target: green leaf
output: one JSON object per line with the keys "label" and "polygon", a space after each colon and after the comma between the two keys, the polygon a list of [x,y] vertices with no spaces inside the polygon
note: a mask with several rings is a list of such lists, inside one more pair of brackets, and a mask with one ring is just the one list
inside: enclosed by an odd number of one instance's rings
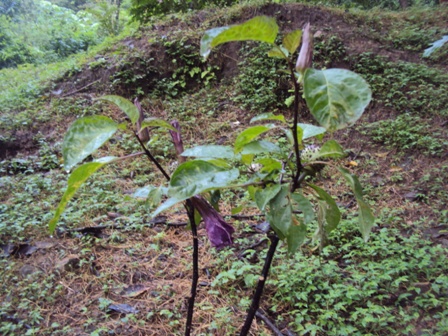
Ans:
{"label": "green leaf", "polygon": [[292,54],[296,51],[299,46],[301,41],[302,31],[303,30],[296,30],[291,32],[284,36],[283,41],[283,46]]}
{"label": "green leaf", "polygon": [[248,165],[252,164],[253,160],[255,155],[253,154],[244,154],[242,155],[241,156],[241,162],[246,165]]}
{"label": "green leaf", "polygon": [[267,113],[264,113],[254,117],[250,120],[250,123],[256,122],[256,121],[275,120],[280,121],[284,123],[286,123],[285,119],[283,115],[275,115],[271,112]]}
{"label": "green leaf", "polygon": [[205,145],[201,146],[197,146],[186,150],[180,155],[187,157],[213,158],[222,159],[235,159],[236,157],[233,150],[230,146],[210,145]]}
{"label": "green leaf", "polygon": [[149,186],[145,186],[137,189],[132,195],[132,197],[137,198],[144,198],[146,199],[152,190],[156,188],[156,187],[151,185]]}
{"label": "green leaf", "polygon": [[243,146],[243,150],[242,148],[241,154],[245,155],[246,154],[252,154],[271,153],[277,153],[281,152],[281,151],[280,147],[275,144],[268,141],[262,140],[257,140],[249,143]]}
{"label": "green leaf", "polygon": [[216,211],[220,212],[219,207],[219,203],[221,199],[221,193],[219,189],[215,189],[217,190],[212,190],[208,193],[210,194],[209,202],[213,207]]}
{"label": "green leaf", "polygon": [[262,189],[257,189],[254,196],[256,204],[261,211],[264,211],[266,205],[279,193],[281,189],[281,185],[279,184],[275,184]]}
{"label": "green leaf", "polygon": [[202,160],[193,160],[181,164],[175,171],[172,176],[168,190],[168,194],[171,198],[161,205],[153,214],[154,217],[161,212],[178,203],[189,198],[209,190],[227,187],[233,181],[239,177],[239,170],[235,169],[227,170]]}
{"label": "green leaf", "polygon": [[294,215],[292,218],[292,222],[287,234],[286,239],[287,239],[288,251],[290,254],[294,253],[303,243],[305,240],[307,233],[307,229],[305,224],[300,222]]}
{"label": "green leaf", "polygon": [[168,193],[171,196],[180,196],[185,199],[192,197],[208,190],[226,187],[239,176],[239,170],[237,169],[226,170],[203,160],[192,160],[182,164],[176,169],[171,178]]}
{"label": "green leaf", "polygon": [[174,131],[178,132],[176,131],[178,130],[171,125],[171,124],[166,121],[162,119],[156,118],[146,118],[142,123],[139,132],[145,128],[150,127],[159,127]]}
{"label": "green leaf", "polygon": [[90,116],[77,119],[69,128],[64,138],[63,147],[64,169],[68,171],[104,144],[116,131],[118,129],[119,125],[109,118],[104,116]]}
{"label": "green leaf", "polygon": [[179,199],[175,197],[173,197],[168,199],[155,210],[151,215],[152,217],[156,217],[159,214],[177,204],[185,200],[186,199],[181,198]]}
{"label": "green leaf", "polygon": [[200,52],[202,57],[207,58],[211,51],[211,49],[219,45],[227,42],[236,41],[252,40],[270,43],[274,43],[276,37],[279,29],[275,19],[264,16],[259,16],[237,25],[215,28],[207,31],[201,39]]}
{"label": "green leaf", "polygon": [[235,215],[241,212],[244,208],[244,206],[242,205],[239,206],[231,209],[231,215]]}
{"label": "green leaf", "polygon": [[287,98],[286,98],[284,103],[285,103],[286,106],[289,107],[294,103],[295,97],[296,96],[291,96]]}
{"label": "green leaf", "polygon": [[322,134],[326,132],[326,130],[325,128],[309,124],[298,123],[297,125],[302,131],[303,132],[302,139],[303,140]]}
{"label": "green leaf", "polygon": [[364,201],[363,196],[362,187],[357,177],[344,168],[338,167],[339,172],[342,174],[353,191],[358,204],[359,210],[359,229],[365,241],[367,241],[369,237],[372,228],[374,224],[375,218],[368,204]]}
{"label": "green leaf", "polygon": [[297,193],[293,193],[292,195],[291,193],[291,198],[297,203],[298,207],[299,210],[303,212],[304,218],[304,223],[307,224],[311,223],[315,218],[315,214],[314,209],[310,201],[306,197],[301,194]]}
{"label": "green leaf", "polygon": [[341,218],[341,214],[339,209],[336,203],[332,197],[326,191],[315,185],[310,184],[308,185],[317,192],[318,198],[322,202],[319,202],[319,206],[321,206],[324,213],[326,224],[324,228],[327,233],[329,233],[336,228],[339,223]]}
{"label": "green leaf", "polygon": [[325,142],[322,146],[317,154],[317,157],[334,158],[342,158],[347,156],[347,155],[342,147],[337,141],[333,140],[328,140],[330,141]]}
{"label": "green leaf", "polygon": [[270,173],[274,171],[280,171],[282,168],[282,164],[280,161],[270,158],[263,158],[256,161],[256,163],[258,163],[262,165],[263,166],[260,170],[260,172],[263,172]]}
{"label": "green leaf", "polygon": [[134,124],[135,124],[139,118],[139,112],[136,106],[131,102],[129,100],[117,95],[108,95],[97,98],[100,100],[104,100],[112,103],[119,107],[130,119],[133,125]]}
{"label": "green leaf", "polygon": [[276,45],[271,49],[267,52],[268,57],[277,58],[287,59],[287,58],[289,55],[289,53],[287,49],[282,46],[278,46]]}
{"label": "green leaf", "polygon": [[[291,129],[289,128],[282,128],[280,129],[284,132],[287,139],[290,145],[293,145],[294,143],[294,137]],[[299,143],[301,143],[302,135],[301,133],[302,131],[299,127],[298,130],[298,135]]]}
{"label": "green leaf", "polygon": [[362,77],[355,73],[344,69],[338,69],[316,70],[310,68],[306,70],[304,78],[304,94],[307,105],[314,117],[321,125],[331,132],[340,129],[350,126],[360,118],[371,99],[371,91],[367,83]]}
{"label": "green leaf", "polygon": [[251,142],[257,137],[262,134],[276,127],[274,126],[276,125],[261,125],[259,126],[254,126],[246,129],[238,135],[235,141],[234,148],[234,152],[237,153],[241,152],[241,151],[245,145]]}
{"label": "green leaf", "polygon": [[85,181],[95,172],[106,164],[114,161],[118,158],[112,157],[107,157],[97,161],[87,163],[80,166],[75,169],[70,175],[68,181],[68,185],[66,190],[57,208],[53,218],[49,221],[49,229],[50,233],[53,233],[56,227],[58,221],[60,217],[65,209],[68,202]]}
{"label": "green leaf", "polygon": [[286,238],[292,224],[292,214],[293,214],[290,201],[290,197],[289,186],[283,185],[278,193],[269,202],[269,209],[266,215],[268,221],[271,227],[276,233],[280,239]]}
{"label": "green leaf", "polygon": [[207,158],[203,157],[205,158],[200,158],[201,160],[206,161],[216,166],[226,169],[233,167],[233,165],[229,163],[228,159],[223,159]]}
{"label": "green leaf", "polygon": [[431,43],[432,46],[424,50],[423,56],[424,58],[428,57],[435,51],[443,46],[444,44],[448,42],[448,35],[446,35],[441,38],[441,39]]}
{"label": "green leaf", "polygon": [[149,185],[151,186],[147,186],[137,189],[132,196],[136,198],[142,198],[146,199],[147,203],[150,208],[153,208],[159,205],[161,201],[162,197],[166,192],[166,187],[161,186],[157,187],[153,186]]}

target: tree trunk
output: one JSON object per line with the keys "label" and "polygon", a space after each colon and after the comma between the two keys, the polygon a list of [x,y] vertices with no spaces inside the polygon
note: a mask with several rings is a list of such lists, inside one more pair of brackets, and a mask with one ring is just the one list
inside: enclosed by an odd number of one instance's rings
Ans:
{"label": "tree trunk", "polygon": [[123,0],[117,0],[116,4],[117,8],[115,20],[116,27],[115,28],[115,34],[118,35],[120,28],[119,19],[120,9],[122,1]]}
{"label": "tree trunk", "polygon": [[401,9],[406,9],[409,5],[409,1],[407,0],[399,0],[400,5]]}

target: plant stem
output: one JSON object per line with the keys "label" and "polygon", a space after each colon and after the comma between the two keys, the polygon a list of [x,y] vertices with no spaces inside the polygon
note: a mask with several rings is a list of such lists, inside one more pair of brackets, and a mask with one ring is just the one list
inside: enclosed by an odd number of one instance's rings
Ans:
{"label": "plant stem", "polygon": [[137,133],[134,132],[134,134],[140,145],[151,162],[154,163],[159,170],[165,177],[168,181],[170,181],[170,177],[159,163],[153,156],[140,139],[137,134]]}
{"label": "plant stem", "polygon": [[278,236],[274,233],[270,238],[271,244],[267,253],[264,264],[261,277],[259,279],[256,290],[253,296],[252,302],[250,307],[244,324],[240,332],[240,336],[244,336],[248,335],[253,320],[259,307],[260,302],[264,287],[266,281],[268,276],[270,267],[278,244],[279,240]]}
{"label": "plant stem", "polygon": [[188,300],[188,308],[186,326],[185,332],[185,336],[190,336],[191,333],[193,316],[195,299],[196,295],[199,275],[198,256],[198,240],[196,222],[195,224],[194,208],[191,200],[186,200],[185,205],[190,222],[193,239],[193,272],[190,297]]}
{"label": "plant stem", "polygon": [[300,184],[299,179],[300,174],[303,167],[302,166],[299,148],[298,135],[297,129],[299,109],[299,98],[300,96],[299,85],[295,76],[293,63],[289,62],[288,61],[291,75],[291,79],[293,83],[294,87],[294,99],[293,110],[294,118],[292,127],[292,131],[294,140],[294,152],[296,160],[296,171],[294,175],[293,182],[290,189],[294,190],[298,188]]}

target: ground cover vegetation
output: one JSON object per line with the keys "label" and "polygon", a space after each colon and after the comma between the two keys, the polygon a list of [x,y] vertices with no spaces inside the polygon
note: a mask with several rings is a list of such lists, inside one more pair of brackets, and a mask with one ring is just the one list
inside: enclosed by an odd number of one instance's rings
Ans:
{"label": "ground cover vegetation", "polygon": [[[42,76],[34,95],[26,94],[28,69],[2,69],[1,76],[18,84],[2,91],[0,99],[9,103],[1,112],[0,223],[2,249],[1,334],[118,334],[183,335],[190,289],[192,240],[184,226],[188,220],[185,211],[169,212],[157,223],[149,217],[155,205],[130,197],[142,186],[159,183],[164,177],[142,157],[127,165],[106,166],[82,187],[68,205],[52,238],[44,231],[66,186],[67,176],[61,165],[62,137],[69,123],[80,117],[101,114],[128,123],[120,110],[96,98],[106,94],[120,94],[131,100],[138,96],[147,116],[180,121],[185,149],[198,144],[231,145],[253,117],[262,112],[272,111],[292,117],[291,93],[277,60],[266,58],[266,50],[260,44],[226,45],[212,52],[206,64],[199,55],[199,41],[205,29],[247,21],[256,15],[275,16],[282,32],[290,32],[311,19],[315,41],[314,68],[346,68],[361,74],[372,88],[373,102],[355,128],[335,132],[335,138],[347,149],[346,168],[360,177],[366,201],[374,208],[377,220],[369,241],[365,244],[357,230],[356,205],[352,194],[333,167],[326,167],[313,183],[328,186],[342,212],[339,227],[328,236],[331,244],[320,251],[312,237],[316,224],[310,224],[304,244],[293,257],[288,256],[286,244],[279,246],[263,296],[262,314],[285,334],[346,335],[416,334],[441,335],[447,333],[446,240],[448,195],[445,187],[448,170],[446,151],[446,70],[444,45],[427,59],[422,57],[424,49],[447,34],[447,7],[427,8],[415,7],[403,12],[345,10],[298,4],[235,5],[222,11],[216,8],[150,19],[147,25],[79,58],[60,63],[49,77]],[[199,224],[200,273],[193,330],[196,335],[235,335],[240,329],[270,243],[262,229],[263,213],[235,208],[243,203],[248,210],[252,202],[245,190],[222,191],[220,210],[236,229],[233,246],[217,251],[210,248],[203,224]],[[141,150],[132,135],[117,134],[87,160],[111,154],[117,156]],[[169,158],[164,168],[172,174],[179,162],[170,137],[150,133],[156,159]],[[251,331],[253,335],[271,335],[273,331],[260,319],[254,321]],[[287,139],[279,138],[279,145],[287,147]]]}

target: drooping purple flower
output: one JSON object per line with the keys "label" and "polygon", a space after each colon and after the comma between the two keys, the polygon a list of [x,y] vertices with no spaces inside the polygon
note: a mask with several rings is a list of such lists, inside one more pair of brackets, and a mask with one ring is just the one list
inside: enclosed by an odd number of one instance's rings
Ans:
{"label": "drooping purple flower", "polygon": [[235,231],[233,227],[225,221],[221,215],[203,198],[200,196],[193,196],[191,200],[195,209],[199,212],[203,219],[205,223],[206,231],[209,239],[212,245],[218,249],[231,245],[233,243],[232,236],[233,232]]}
{"label": "drooping purple flower", "polygon": [[[233,232],[235,231],[233,227],[225,221],[221,215],[200,195],[196,195],[190,199],[195,209],[199,212],[205,223],[206,231],[211,244],[218,249],[220,249],[233,243],[232,236]],[[171,125],[176,128],[177,132],[169,130],[178,156],[178,162],[181,163],[185,161],[185,157],[180,156],[184,150],[180,129],[180,126],[177,120],[172,120]]]}
{"label": "drooping purple flower", "polygon": [[310,23],[309,22],[305,24],[303,29],[302,40],[302,44],[296,64],[296,70],[300,72],[304,72],[308,68],[310,68],[312,64],[313,50],[313,37],[311,33]]}

